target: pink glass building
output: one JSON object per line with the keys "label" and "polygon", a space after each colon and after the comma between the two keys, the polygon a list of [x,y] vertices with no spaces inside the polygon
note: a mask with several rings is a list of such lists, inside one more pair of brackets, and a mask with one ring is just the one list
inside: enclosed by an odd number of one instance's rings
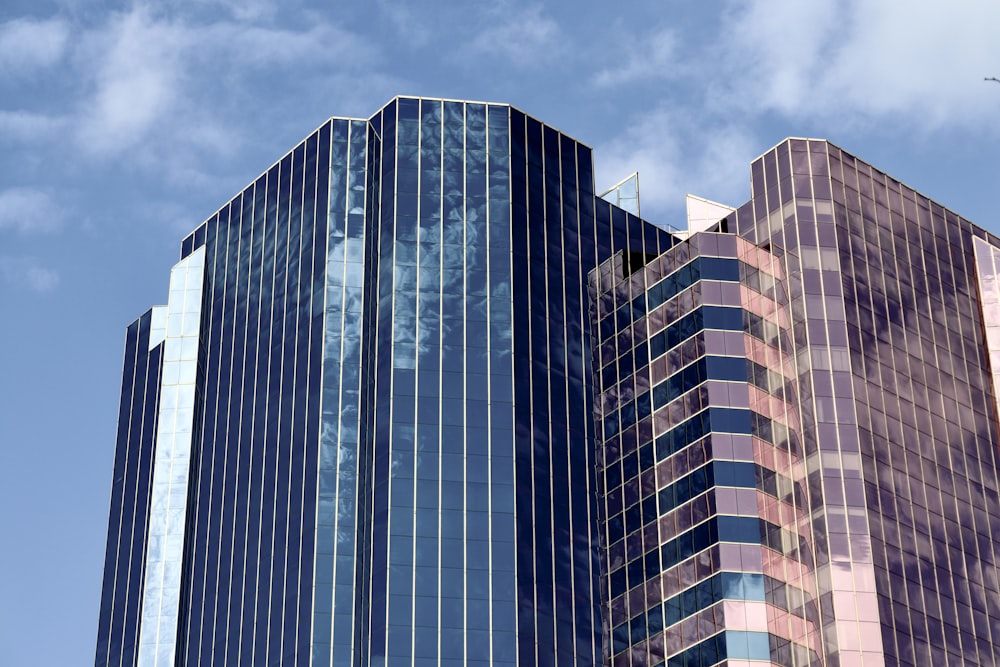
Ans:
{"label": "pink glass building", "polygon": [[824,140],[788,139],[752,163],[752,199],[737,209],[689,197],[689,231],[675,234],[678,243],[658,256],[621,251],[590,273],[599,504],[606,657],[611,665],[986,665],[1000,661],[1000,598],[993,536],[1000,527],[996,373],[1000,343],[999,239]]}

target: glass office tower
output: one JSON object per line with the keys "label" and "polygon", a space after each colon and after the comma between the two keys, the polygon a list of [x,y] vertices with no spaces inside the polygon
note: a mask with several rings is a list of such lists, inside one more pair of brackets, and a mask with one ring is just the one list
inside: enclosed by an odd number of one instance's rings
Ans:
{"label": "glass office tower", "polygon": [[633,247],[655,255],[675,243],[669,234],[594,196],[591,149],[507,105],[398,97],[369,119],[331,119],[184,239],[166,305],[155,308],[129,326],[96,665],[428,665],[601,664],[602,650],[596,515],[587,272],[616,251]]}
{"label": "glass office tower", "polygon": [[684,240],[657,257],[623,250],[590,275],[599,505],[606,657],[611,665],[868,665],[992,665],[1000,662],[1000,602],[995,537],[1000,526],[997,442],[1000,350],[1000,240],[824,140],[788,139],[752,163],[752,200],[735,210],[722,207],[715,221],[676,235]]}
{"label": "glass office tower", "polygon": [[128,326],[96,665],[635,665],[982,665],[1000,662],[1000,585],[992,536],[1000,530],[996,445],[1000,366],[1000,240],[824,141],[789,139],[751,164],[752,199],[737,209],[690,197],[688,232],[641,221],[635,175],[606,194],[629,211],[594,195],[591,149],[507,105],[398,97],[368,119],[330,119],[183,240],[166,302]]}

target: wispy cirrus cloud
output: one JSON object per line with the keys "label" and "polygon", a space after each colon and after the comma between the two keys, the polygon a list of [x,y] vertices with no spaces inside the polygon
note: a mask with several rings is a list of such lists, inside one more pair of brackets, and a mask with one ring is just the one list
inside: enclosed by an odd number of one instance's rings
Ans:
{"label": "wispy cirrus cloud", "polygon": [[[912,135],[957,131],[996,134],[1000,131],[1000,86],[983,82],[984,75],[1000,75],[1000,45],[995,28],[1000,22],[1000,4],[970,0],[948,5],[919,0],[821,2],[729,0],[708,33],[726,36],[711,43],[711,57],[706,57],[705,35],[693,36],[671,26],[653,26],[634,35],[632,42],[619,47],[618,61],[596,67],[591,80],[600,87],[654,87],[669,79],[669,85],[651,96],[650,106],[632,111],[623,120],[623,129],[596,148],[597,164],[609,184],[638,168],[645,210],[680,205],[686,191],[737,205],[743,202],[733,186],[746,187],[746,163],[785,135],[807,130],[827,136],[861,130]],[[766,127],[778,127],[779,134],[761,134]]]}
{"label": "wispy cirrus cloud", "polygon": [[[158,172],[163,179],[189,187],[212,182],[221,177],[215,165],[240,154],[258,140],[261,128],[294,123],[306,129],[331,113],[318,91],[325,90],[340,103],[394,88],[391,78],[378,73],[379,56],[369,43],[326,17],[280,25],[268,20],[263,7],[248,13],[229,9],[231,3],[202,3],[227,9],[210,20],[193,16],[183,8],[154,8],[141,2],[128,11],[111,14],[103,24],[84,32],[72,59],[82,81],[69,126],[72,139],[88,158],[123,159],[144,170]],[[11,125],[20,124],[27,131],[36,119],[11,117]],[[370,111],[370,100],[359,106]]]}
{"label": "wispy cirrus cloud", "polygon": [[22,18],[0,23],[0,77],[28,74],[38,69],[52,66],[58,63],[65,54],[70,34],[69,26],[64,20],[57,18],[42,20]]}
{"label": "wispy cirrus cloud", "polygon": [[620,35],[615,40],[624,43],[623,53],[610,56],[615,62],[607,64],[599,70],[593,78],[595,84],[602,87],[609,87],[638,82],[648,83],[658,79],[667,79],[678,75],[680,70],[684,69],[686,59],[681,49],[683,45],[676,31],[670,27],[657,28],[635,40],[634,36]]}
{"label": "wispy cirrus cloud", "polygon": [[[750,132],[736,124],[714,118],[708,119],[689,109],[665,105],[645,113],[624,132],[595,150],[597,190],[601,191],[636,170],[640,176],[640,199],[644,215],[651,211],[654,219],[684,229],[687,222],[681,217],[685,195],[690,193],[732,205],[742,204],[749,194],[747,164],[759,151]],[[673,217],[660,220],[664,215]]]}
{"label": "wispy cirrus cloud", "polygon": [[63,208],[59,205],[51,193],[40,189],[25,187],[15,187],[0,191],[0,230],[11,230],[22,233],[47,232],[52,231],[61,226],[65,215]]}
{"label": "wispy cirrus cloud", "polygon": [[15,110],[0,110],[0,138],[6,138],[18,141],[31,142],[51,136],[58,131],[64,131],[69,121],[67,117],[59,115],[54,116],[44,112],[29,111],[21,109]]}
{"label": "wispy cirrus cloud", "polygon": [[37,292],[47,292],[56,288],[60,281],[59,274],[54,270],[45,267],[38,263],[34,257],[24,257],[4,256],[0,255],[0,278],[6,283],[15,287],[28,289]]}
{"label": "wispy cirrus cloud", "polygon": [[466,45],[467,50],[478,55],[497,55],[509,64],[524,66],[540,62],[551,62],[552,58],[565,52],[567,48],[559,24],[545,13],[542,5],[518,7],[509,2],[501,2],[479,18],[481,25],[473,38]]}
{"label": "wispy cirrus cloud", "polygon": [[854,0],[844,3],[802,3],[791,0],[777,0],[765,4],[741,0],[730,5],[721,31],[729,37],[724,70],[725,87],[749,107],[765,112],[774,111],[793,118],[815,118],[829,124],[871,122],[890,117],[912,128],[925,129],[943,126],[976,126],[1000,112],[1000,96],[982,81],[1000,66],[1000,40],[996,40],[996,26],[1000,24],[1000,3],[966,0],[950,4],[921,1],[887,0],[875,3]]}

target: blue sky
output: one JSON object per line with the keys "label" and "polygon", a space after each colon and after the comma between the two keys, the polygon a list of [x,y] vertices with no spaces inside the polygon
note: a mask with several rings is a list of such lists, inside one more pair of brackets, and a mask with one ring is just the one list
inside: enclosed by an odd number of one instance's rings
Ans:
{"label": "blue sky", "polygon": [[599,189],[639,169],[644,218],[683,227],[683,196],[688,192],[737,206],[749,196],[749,161],[786,136],[826,137],[975,222],[1000,234],[996,198],[1000,168],[1000,85],[982,79],[1000,75],[1000,5],[994,1],[859,0],[802,2],[797,0],[690,2],[671,0],[596,2],[343,2],[203,0],[136,2],[5,0],[0,8],[0,407],[0,527],[0,665],[84,665],[93,660],[125,326],[151,305],[165,301],[168,271],[186,234],[330,115],[369,116],[396,93],[508,102],[594,147]]}

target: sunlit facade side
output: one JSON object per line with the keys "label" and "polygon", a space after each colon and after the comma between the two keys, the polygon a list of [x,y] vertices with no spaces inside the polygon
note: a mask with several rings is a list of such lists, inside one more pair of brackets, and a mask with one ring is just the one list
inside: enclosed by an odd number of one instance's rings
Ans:
{"label": "sunlit facade side", "polygon": [[96,665],[136,665],[147,535],[149,518],[157,408],[162,364],[162,324],[154,331],[154,307],[140,317],[126,329],[123,377],[111,498],[109,526],[101,602]]}

